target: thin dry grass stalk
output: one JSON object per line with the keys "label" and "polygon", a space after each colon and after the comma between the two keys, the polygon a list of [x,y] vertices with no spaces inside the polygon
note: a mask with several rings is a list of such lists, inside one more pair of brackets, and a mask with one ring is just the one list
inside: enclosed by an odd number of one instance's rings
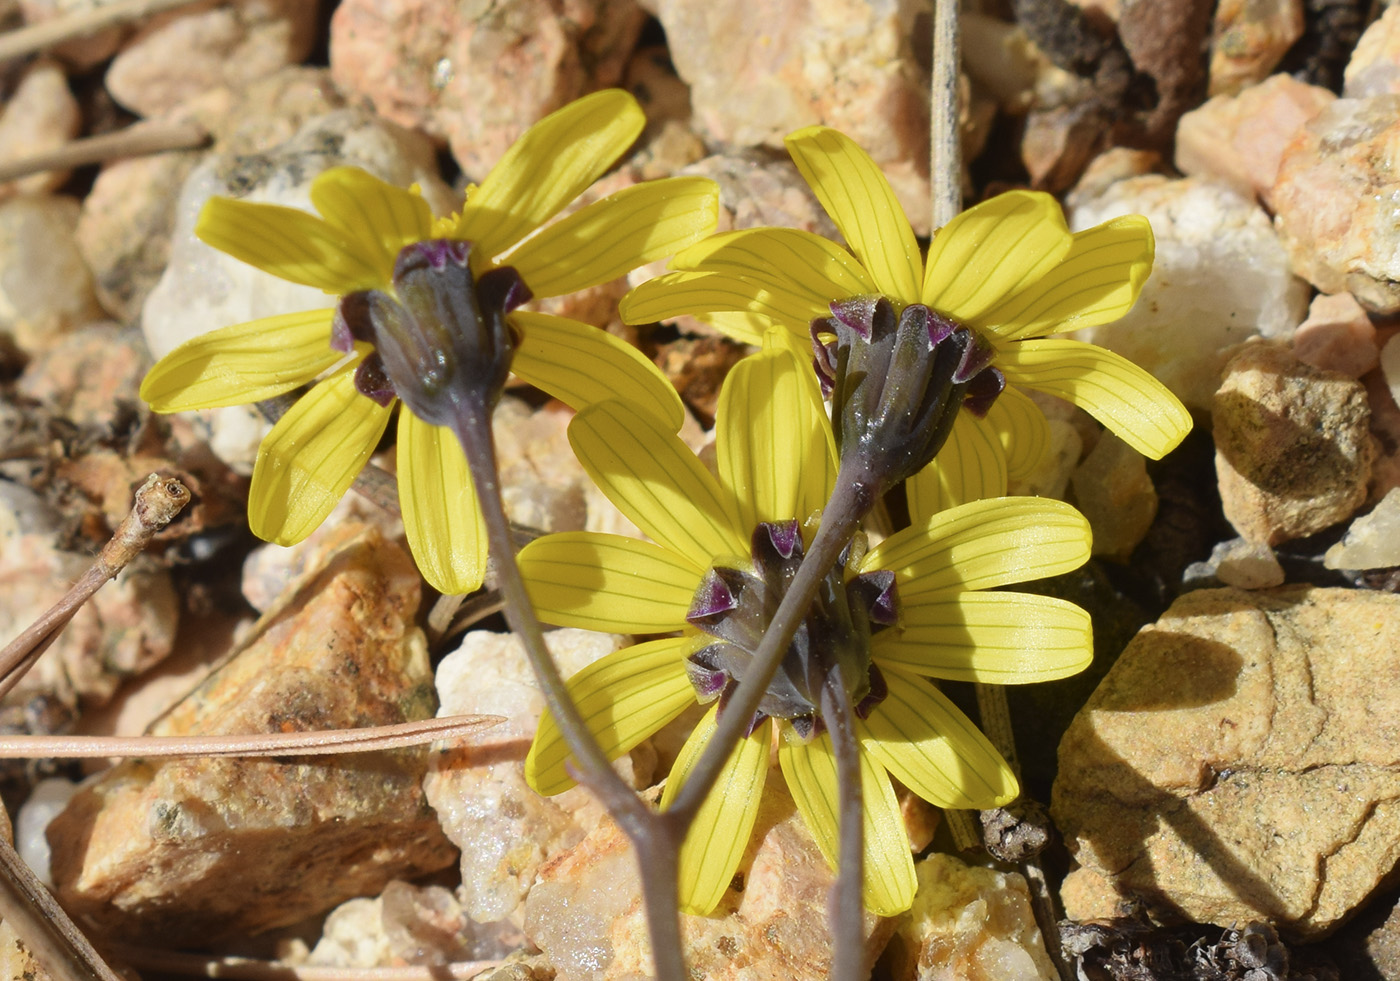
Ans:
{"label": "thin dry grass stalk", "polygon": [[36,959],[56,981],[122,981],[58,904],[39,879],[8,842],[0,837],[0,919],[10,925]]}
{"label": "thin dry grass stalk", "polygon": [[200,0],[116,0],[110,3],[84,9],[74,13],[0,34],[0,62],[45,50],[66,41],[88,36],[113,25],[140,20],[163,11],[191,5]]}
{"label": "thin dry grass stalk", "polygon": [[[327,755],[380,751],[416,746],[440,740],[456,740],[505,721],[499,716],[451,716],[393,725],[355,729],[230,735],[171,737],[146,736],[126,737],[18,735],[0,737],[0,757],[33,759],[135,757],[148,758],[195,757],[266,757]],[[514,737],[499,744],[506,748],[520,740]]]}
{"label": "thin dry grass stalk", "polygon": [[118,158],[141,156],[174,150],[194,149],[206,145],[210,136],[204,128],[191,121],[167,121],[140,124],[118,131],[75,140],[51,151],[0,163],[0,183],[12,181],[36,173],[55,170],[67,170],[75,167]]}
{"label": "thin dry grass stalk", "polygon": [[152,473],[136,492],[134,505],[100,553],[97,560],[69,590],[64,597],[0,652],[0,697],[9,692],[43,653],[86,601],[103,585],[113,578],[171,522],[190,500],[190,492],[179,480]]}

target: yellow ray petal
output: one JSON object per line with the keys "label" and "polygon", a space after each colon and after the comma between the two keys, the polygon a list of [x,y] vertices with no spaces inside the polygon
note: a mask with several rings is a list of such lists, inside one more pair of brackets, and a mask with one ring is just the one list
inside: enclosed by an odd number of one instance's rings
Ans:
{"label": "yellow ray petal", "polygon": [[[884,768],[866,752],[859,753],[863,799],[864,865],[863,897],[866,908],[880,916],[894,916],[910,908],[917,883],[902,815]],[[836,764],[829,734],[823,733],[805,745],[787,732],[779,745],[779,763],[798,809],[826,859],[835,868],[838,854],[839,799]]]}
{"label": "yellow ray petal", "polygon": [[947,441],[934,460],[906,482],[909,512],[913,525],[920,525],[939,512],[973,501],[1005,496],[1008,484],[1007,463],[1002,443],[995,429],[987,419],[980,419],[965,410],[959,412]]}
{"label": "yellow ray petal", "polygon": [[[668,638],[629,647],[608,655],[579,671],[567,683],[568,692],[585,724],[608,759],[616,759],[645,740],[695,701],[695,693],[685,673],[684,659],[696,645],[694,638]],[[575,786],[564,765],[573,758],[551,712],[544,713],[524,765],[527,782],[541,795],[550,796]]]}
{"label": "yellow ray petal", "polygon": [[569,532],[547,535],[530,543],[519,553],[518,560],[531,599],[541,619],[557,625],[627,633],[659,633],[683,628],[695,591],[706,569],[654,544],[615,535],[585,532]]}
{"label": "yellow ray petal", "polygon": [[715,230],[718,212],[718,186],[708,178],[680,177],[643,183],[615,193],[545,227],[499,261],[515,268],[537,298],[563,295],[615,279],[644,264],[671,255]]}
{"label": "yellow ray petal", "polygon": [[1000,684],[1018,684],[1054,680],[1072,675],[1087,667],[1093,657],[1090,615],[1075,604],[1052,597],[1007,591],[971,592],[952,591],[923,597],[902,607],[899,630],[884,630],[871,639],[872,655],[883,668],[889,666],[916,674],[954,680]]}
{"label": "yellow ray petal", "polygon": [[863,748],[914,793],[938,807],[980,809],[1002,806],[1014,799],[1020,791],[1013,771],[985,736],[950,701],[925,680],[887,670],[888,697],[877,705],[866,720],[857,720],[856,727]]}
{"label": "yellow ray petal", "polygon": [[908,604],[929,593],[953,589],[976,590],[1022,582],[1071,571],[1089,559],[1091,538],[1088,522],[1074,508],[1056,500],[1027,497],[1011,497],[969,503],[933,516],[924,524],[899,531],[870,550],[860,564],[860,572],[886,568],[895,571],[901,600]]}
{"label": "yellow ray petal", "polygon": [[652,539],[701,568],[707,568],[715,558],[748,555],[748,531],[741,533],[736,504],[673,431],[625,402],[611,401],[588,406],[569,425],[569,439],[579,460],[605,495]]}
{"label": "yellow ray petal", "polygon": [[[739,311],[710,312],[696,315],[696,319],[708,324],[726,336],[741,343],[760,346],[767,331],[775,325],[770,318],[745,310]],[[785,333],[794,337],[793,332],[784,328]]]}
{"label": "yellow ray petal", "polygon": [[1118,218],[1073,235],[1073,243],[1063,260],[1046,274],[976,318],[974,326],[986,325],[986,329],[1004,339],[1019,339],[1095,326],[1120,319],[1133,307],[1153,267],[1154,241],[1149,221],[1139,214]]}
{"label": "yellow ray petal", "polygon": [[344,294],[387,284],[380,268],[368,262],[352,241],[323,220],[294,208],[215,197],[205,202],[195,226],[195,235],[207,244],[257,268],[292,282],[319,288],[329,293]]}
{"label": "yellow ray petal", "polygon": [[935,234],[929,250],[921,301],[960,323],[974,323],[986,311],[1049,272],[1070,249],[1072,241],[1057,200],[1045,193],[1028,191],[1013,191],[1000,194],[959,214]]}
{"label": "yellow ray petal", "polygon": [[245,404],[285,393],[311,380],[345,356],[329,347],[332,310],[326,309],[275,316],[218,329],[189,340],[156,363],[141,384],[140,395],[155,411],[164,413]]}
{"label": "yellow ray petal", "polygon": [[315,386],[286,413],[260,445],[249,492],[249,523],[257,537],[283,545],[296,544],[316,529],[348,489],[368,459],[388,423],[392,407],[382,407],[354,390],[354,362]]}
{"label": "yellow ray petal", "polygon": [[995,364],[1005,372],[1008,382],[1056,395],[1086,410],[1136,450],[1153,459],[1159,459],[1182,441],[1193,425],[1189,412],[1163,384],[1132,362],[1105,349],[1071,339],[1051,338],[1009,343],[998,350]]}
{"label": "yellow ray petal", "polygon": [[721,483],[739,505],[739,527],[752,529],[759,521],[801,520],[826,503],[834,478],[835,463],[829,452],[828,427],[814,373],[796,360],[789,348],[776,346],[740,361],[730,372],[721,389],[717,412],[716,459]]}
{"label": "yellow ray petal", "polygon": [[399,497],[406,537],[418,568],[430,585],[446,595],[474,592],[484,581],[487,556],[486,530],[465,456],[456,437],[447,428],[429,425],[406,410],[400,413],[397,440]]}
{"label": "yellow ray petal", "polygon": [[875,282],[849,252],[821,236],[795,229],[781,228],[756,228],[714,235],[685,250],[670,265],[675,271],[709,271],[752,281],[773,293],[789,293],[828,315],[831,300],[872,293],[876,290]]}
{"label": "yellow ray petal", "polygon": [[388,183],[357,167],[342,166],[329,169],[316,177],[310,189],[310,200],[329,225],[336,230],[365,265],[376,269],[382,285],[389,283],[397,256],[404,246],[431,237],[432,217],[429,207],[419,194]]}
{"label": "yellow ray petal", "polygon": [[988,413],[987,419],[999,436],[1004,451],[1009,480],[1025,479],[1035,472],[1050,449],[1051,435],[1049,425],[1044,414],[1028,396],[1017,389],[1008,387],[1000,394]]}
{"label": "yellow ray petal", "polygon": [[826,127],[808,127],[791,134],[784,141],[797,167],[872,278],[877,291],[901,303],[914,302],[918,296],[921,268],[919,247],[907,218],[882,172],[865,151],[842,133]]}
{"label": "yellow ray petal", "polygon": [[807,336],[812,318],[829,316],[828,300],[813,294],[800,294],[787,290],[769,290],[750,278],[707,272],[676,272],[662,275],[640,285],[627,294],[619,304],[620,314],[625,323],[634,324],[656,322],[694,314],[741,312],[760,315],[781,324],[799,335]]}
{"label": "yellow ray petal", "polygon": [[[763,724],[737,744],[691,824],[679,854],[680,906],[685,912],[707,916],[721,900],[745,852],[758,811],[769,764],[770,726]],[[711,708],[688,737],[671,771],[660,803],[663,811],[669,807],[716,730],[716,708]]]}
{"label": "yellow ray petal", "polygon": [[635,99],[623,90],[609,89],[580,98],[535,123],[516,141],[466,201],[454,236],[476,242],[484,259],[501,254],[561,210],[606,171],[635,140],[645,125],[645,118]]}
{"label": "yellow ray petal", "polygon": [[641,352],[618,337],[581,322],[547,314],[521,310],[508,315],[522,338],[511,365],[514,373],[577,410],[609,398],[619,398],[633,403],[676,432],[685,419],[681,399],[665,375]]}

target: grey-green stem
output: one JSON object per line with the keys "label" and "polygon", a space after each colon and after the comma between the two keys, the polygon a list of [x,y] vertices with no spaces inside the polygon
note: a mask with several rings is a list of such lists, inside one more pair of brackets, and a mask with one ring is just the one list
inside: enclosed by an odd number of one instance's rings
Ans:
{"label": "grey-green stem", "polygon": [[863,923],[864,839],[863,803],[858,746],[855,735],[852,705],[838,665],[830,665],[822,693],[822,718],[830,735],[837,765],[839,832],[837,874],[830,911],[835,942],[830,977],[835,981],[859,981],[864,963]]}
{"label": "grey-green stem", "polygon": [[501,493],[488,407],[480,397],[461,405],[451,425],[469,463],[485,523],[490,554],[496,559],[497,587],[504,601],[505,616],[513,632],[521,639],[548,706],[577,764],[572,774],[597,797],[635,846],[654,961],[657,976],[668,981],[683,981],[687,977],[680,944],[677,878],[677,855],[683,835],[656,818],[648,805],[612,770],[610,763],[584,723],[545,644],[542,630],[518,567]]}

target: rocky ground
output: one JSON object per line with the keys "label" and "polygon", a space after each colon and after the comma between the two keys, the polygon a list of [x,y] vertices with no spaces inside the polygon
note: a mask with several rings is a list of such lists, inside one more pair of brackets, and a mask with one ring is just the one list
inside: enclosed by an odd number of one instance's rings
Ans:
{"label": "rocky ground", "polygon": [[[191,230],[202,201],[218,193],[302,207],[315,174],[346,162],[422,191],[442,211],[531,123],[575,96],[609,85],[632,89],[651,120],[637,148],[597,193],[675,173],[710,175],[723,187],[722,228],[774,224],[834,232],[783,152],[783,134],[816,121],[845,130],[884,167],[921,235],[929,233],[926,1],[512,0],[494,6],[445,0],[208,0],[125,22],[0,62],[0,169],[97,134],[208,135],[201,145],[23,174],[0,187],[0,634],[16,635],[84,569],[152,470],[180,476],[196,501],[118,581],[101,590],[0,708],[4,732],[204,734],[366,726],[465,712],[507,717],[474,745],[313,761],[129,760],[110,766],[0,761],[18,846],[90,933],[144,978],[176,972],[175,951],[244,956],[301,968],[478,965],[498,978],[623,979],[647,969],[634,868],[624,840],[581,789],[543,800],[525,786],[520,765],[543,704],[519,647],[492,618],[442,631],[392,515],[353,493],[310,540],[289,550],[255,541],[243,518],[248,473],[267,422],[250,408],[154,418],[135,394],[151,359],[216,326],[325,304],[323,294],[260,274],[198,243]],[[1059,929],[1077,976],[1088,979],[1400,979],[1400,597],[1400,4],[1352,0],[987,0],[965,3],[962,132],[968,202],[1014,185],[1060,193],[1075,229],[1129,212],[1148,215],[1157,238],[1156,267],[1131,315],[1086,337],[1148,367],[1192,409],[1197,430],[1164,462],[1149,462],[1076,409],[1045,400],[1055,444],[1045,466],[1014,491],[1066,498],[1090,518],[1097,556],[1084,571],[1043,585],[1094,613],[1097,660],[1084,676],[1010,693],[1027,789],[1048,805],[1057,836],[1042,858],[1068,918]],[[958,854],[940,815],[912,800],[906,811],[922,889],[910,915],[866,924],[878,978],[1055,979],[1022,875],[978,850]],[[686,918],[687,960],[708,978],[824,978],[830,958],[823,906],[830,874],[778,781],[771,781],[742,878],[711,918]],[[509,509],[518,524],[543,531],[619,529],[624,521],[590,485],[564,439],[568,410],[514,387],[495,418]],[[615,318],[622,280],[553,307],[637,341],[673,379],[692,413],[687,437],[702,446],[721,377],[744,351],[695,323],[626,329]],[[17,29],[120,4],[89,0],[0,0],[0,26]],[[566,674],[614,650],[628,639],[561,629],[550,642]],[[640,790],[669,768],[683,731],[675,726],[633,752],[624,767]],[[29,977],[25,949],[0,941],[0,973]]]}

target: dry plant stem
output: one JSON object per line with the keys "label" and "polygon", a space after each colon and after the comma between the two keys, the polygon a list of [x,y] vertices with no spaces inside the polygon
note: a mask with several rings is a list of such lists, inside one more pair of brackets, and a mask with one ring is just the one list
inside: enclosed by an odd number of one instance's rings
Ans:
{"label": "dry plant stem", "polygon": [[394,725],[354,729],[188,737],[17,736],[0,736],[0,757],[21,759],[138,757],[142,758],[205,757],[268,757],[334,755],[406,748],[440,740],[458,739],[499,724],[503,719],[497,716],[451,716]]}
{"label": "dry plant stem", "polygon": [[120,977],[111,969],[10,844],[0,837],[0,919],[12,927],[40,964],[57,981],[121,981]]}
{"label": "dry plant stem", "polygon": [[356,968],[299,965],[241,957],[215,957],[114,945],[111,950],[125,962],[140,970],[198,977],[236,979],[243,981],[464,981],[499,966],[503,961],[474,961],[432,965]]}
{"label": "dry plant stem", "polygon": [[839,666],[834,664],[829,667],[822,693],[822,716],[831,738],[837,766],[839,833],[837,873],[830,907],[831,925],[835,942],[830,978],[834,981],[859,981],[864,963],[863,925],[864,921],[862,896],[864,875],[863,806],[859,753],[854,727],[852,708]]}
{"label": "dry plant stem", "polygon": [[110,26],[125,22],[139,20],[159,12],[193,4],[200,0],[114,0],[116,1],[81,10],[72,14],[0,34],[0,61],[34,53],[66,41],[90,35]]}
{"label": "dry plant stem", "polygon": [[959,110],[959,73],[960,67],[959,0],[934,0],[933,35],[933,63],[931,75],[931,120],[930,173],[932,204],[932,228],[941,228],[961,211],[961,152],[958,120]]}
{"label": "dry plant stem", "polygon": [[1022,873],[1027,882],[1032,899],[1032,909],[1044,943],[1062,981],[1073,981],[1078,977],[1076,969],[1067,956],[1060,938],[1058,925],[1059,919],[1056,901],[1040,859],[1036,856],[1023,862],[1021,868]]}
{"label": "dry plant stem", "polygon": [[548,706],[575,760],[575,778],[594,794],[633,843],[638,859],[656,976],[671,981],[683,981],[687,976],[681,953],[675,865],[678,837],[673,835],[654,816],[648,805],[617,775],[580,716],[544,642],[542,630],[520,573],[501,494],[488,406],[482,400],[460,406],[452,426],[468,460],[487,530],[489,551],[496,561],[497,586],[505,603],[505,614],[512,631],[521,639]]}
{"label": "dry plant stem", "polygon": [[97,560],[69,590],[63,598],[0,652],[0,695],[10,691],[86,601],[104,584],[115,576],[148,545],[152,538],[169,524],[190,499],[190,492],[177,480],[151,474],[136,492],[134,505],[100,553]]}
{"label": "dry plant stem", "polygon": [[174,150],[194,149],[207,144],[209,133],[195,122],[144,123],[119,131],[76,140],[52,151],[0,163],[0,182],[8,182],[36,173],[55,170],[63,170],[117,158],[141,156]]}
{"label": "dry plant stem", "polygon": [[[934,0],[933,33],[933,60],[930,95],[930,182],[933,229],[941,228],[960,212],[962,203],[961,188],[962,162],[958,120],[960,55],[959,0]],[[948,827],[959,849],[966,851],[980,845],[981,834],[971,813],[959,811],[945,811]]]}

